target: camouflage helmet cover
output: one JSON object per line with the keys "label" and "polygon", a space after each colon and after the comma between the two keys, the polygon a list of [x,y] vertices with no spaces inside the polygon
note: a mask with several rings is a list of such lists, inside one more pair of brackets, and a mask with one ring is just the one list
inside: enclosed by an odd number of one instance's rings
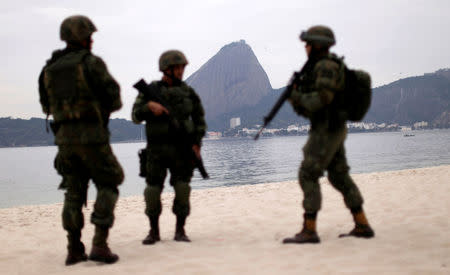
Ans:
{"label": "camouflage helmet cover", "polygon": [[325,46],[330,47],[336,43],[335,37],[333,32],[329,27],[321,25],[317,25],[310,28],[306,31],[303,31],[300,35],[300,40],[306,42],[314,43],[319,45],[321,46]]}
{"label": "camouflage helmet cover", "polygon": [[76,16],[71,16],[65,19],[62,23],[60,29],[60,36],[61,40],[68,42],[80,42],[90,37],[90,35],[94,32],[98,30],[93,23],[88,17],[80,15],[74,15]]}
{"label": "camouflage helmet cover", "polygon": [[167,70],[170,66],[177,65],[185,65],[189,64],[185,56],[181,51],[175,50],[170,50],[165,52],[160,56],[159,63],[159,70],[162,71]]}

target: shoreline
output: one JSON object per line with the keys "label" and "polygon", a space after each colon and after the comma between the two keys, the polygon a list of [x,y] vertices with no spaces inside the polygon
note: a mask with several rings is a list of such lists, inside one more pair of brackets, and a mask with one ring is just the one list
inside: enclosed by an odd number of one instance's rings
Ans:
{"label": "shoreline", "polygon": [[[175,226],[175,217],[171,212],[173,193],[162,193],[163,211],[160,220],[162,241],[152,246],[144,246],[140,243],[149,230],[148,221],[144,213],[143,195],[120,198],[115,213],[116,219],[109,238],[110,248],[122,258],[114,265],[104,265],[89,261],[69,267],[64,266],[66,251],[66,237],[61,225],[62,203],[0,209],[0,240],[3,245],[0,251],[0,269],[7,274],[91,274],[98,272],[107,272],[112,275],[128,273],[139,274],[159,274],[163,273],[188,274],[309,274],[399,274],[448,274],[450,270],[450,223],[448,216],[450,209],[448,198],[450,191],[450,165],[432,167],[361,174],[351,174],[365,198],[364,208],[377,236],[373,239],[337,238],[339,233],[348,232],[353,226],[351,215],[345,207],[340,194],[328,183],[326,178],[321,178],[322,208],[318,216],[318,233],[321,239],[321,244],[291,245],[281,245],[281,240],[298,232],[301,226],[301,206],[302,194],[296,181],[193,190],[191,197],[191,214],[187,221],[186,230],[193,243],[177,243],[172,240]],[[94,227],[89,221],[93,203],[89,201],[87,208],[83,208],[85,219],[82,240],[90,252]]]}
{"label": "shoreline", "polygon": [[[399,133],[403,134],[406,133],[432,131],[449,131],[450,128],[425,128],[423,129],[417,129],[405,131],[400,129],[398,130],[352,130],[348,129],[348,135],[353,134],[362,134],[385,133]],[[253,136],[224,136],[219,138],[210,138],[206,137],[202,139],[205,141],[229,140],[236,139],[253,139]],[[54,144],[37,144],[35,145],[30,145],[8,146],[0,146],[0,149],[15,148],[25,148],[48,147],[58,147]],[[265,138],[292,137],[301,137],[308,136],[308,132],[304,132],[306,133],[287,135],[266,135],[268,136],[261,135],[260,138]],[[136,140],[110,141],[110,145],[116,144],[139,143],[145,143],[148,141],[145,139],[141,140]]]}
{"label": "shoreline", "polygon": [[[234,186],[221,186],[199,187],[197,188],[191,184],[192,192],[197,191],[213,189],[222,188],[238,188],[242,186],[254,186],[265,185],[280,184],[288,182],[297,182],[297,179],[266,183],[238,184]],[[64,190],[59,190],[61,194],[61,201],[52,203],[30,204],[23,204],[14,206],[6,207],[0,207],[0,211],[5,209],[31,207],[39,207],[57,205],[63,205],[64,194]],[[410,170],[421,169],[448,166],[450,170],[450,164],[441,164],[443,165],[430,166],[418,167],[406,169],[394,170],[387,170],[371,172],[351,173],[352,177],[359,175],[379,173],[383,173],[399,171],[405,171]],[[143,199],[143,194],[130,195],[122,196],[119,192],[119,199],[136,198],[142,197]],[[173,193],[172,187],[166,184],[162,194]],[[92,182],[89,183],[90,189],[95,189],[94,194],[97,192],[95,187]],[[94,204],[95,199],[88,199],[88,203]],[[321,182],[327,179],[323,177],[319,179]],[[358,185],[358,182],[355,183]],[[119,188],[120,191],[120,185]]]}

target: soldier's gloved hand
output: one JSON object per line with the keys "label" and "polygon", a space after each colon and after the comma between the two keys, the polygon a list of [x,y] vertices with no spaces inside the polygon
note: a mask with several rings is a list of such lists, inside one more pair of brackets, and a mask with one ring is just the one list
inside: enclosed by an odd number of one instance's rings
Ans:
{"label": "soldier's gloved hand", "polygon": [[153,101],[149,101],[147,104],[148,107],[151,112],[156,116],[160,116],[163,114],[169,114],[169,111],[163,106],[157,102]]}

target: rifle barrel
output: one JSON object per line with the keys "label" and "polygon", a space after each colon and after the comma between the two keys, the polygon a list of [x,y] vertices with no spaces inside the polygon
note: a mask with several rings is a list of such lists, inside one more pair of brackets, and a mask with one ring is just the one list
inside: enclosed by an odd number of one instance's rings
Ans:
{"label": "rifle barrel", "polygon": [[263,125],[255,136],[254,139],[256,141],[257,140],[264,129],[266,125],[265,125],[264,126]]}

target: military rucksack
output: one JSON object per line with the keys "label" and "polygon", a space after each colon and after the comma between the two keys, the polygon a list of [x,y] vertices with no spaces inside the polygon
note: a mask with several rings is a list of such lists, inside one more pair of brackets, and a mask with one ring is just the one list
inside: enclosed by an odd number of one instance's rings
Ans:
{"label": "military rucksack", "polygon": [[372,92],[371,87],[371,78],[369,74],[363,70],[349,69],[343,61],[343,58],[339,58],[334,55],[330,55],[331,59],[344,67],[345,79],[345,85],[343,93],[335,100],[337,108],[346,112],[348,121],[361,121],[369,109],[371,101],[371,96]]}
{"label": "military rucksack", "polygon": [[345,66],[345,87],[343,105],[343,109],[347,112],[348,120],[353,121],[361,121],[369,109],[371,101],[371,80],[370,75],[366,72],[362,70],[358,70],[350,69]]}

